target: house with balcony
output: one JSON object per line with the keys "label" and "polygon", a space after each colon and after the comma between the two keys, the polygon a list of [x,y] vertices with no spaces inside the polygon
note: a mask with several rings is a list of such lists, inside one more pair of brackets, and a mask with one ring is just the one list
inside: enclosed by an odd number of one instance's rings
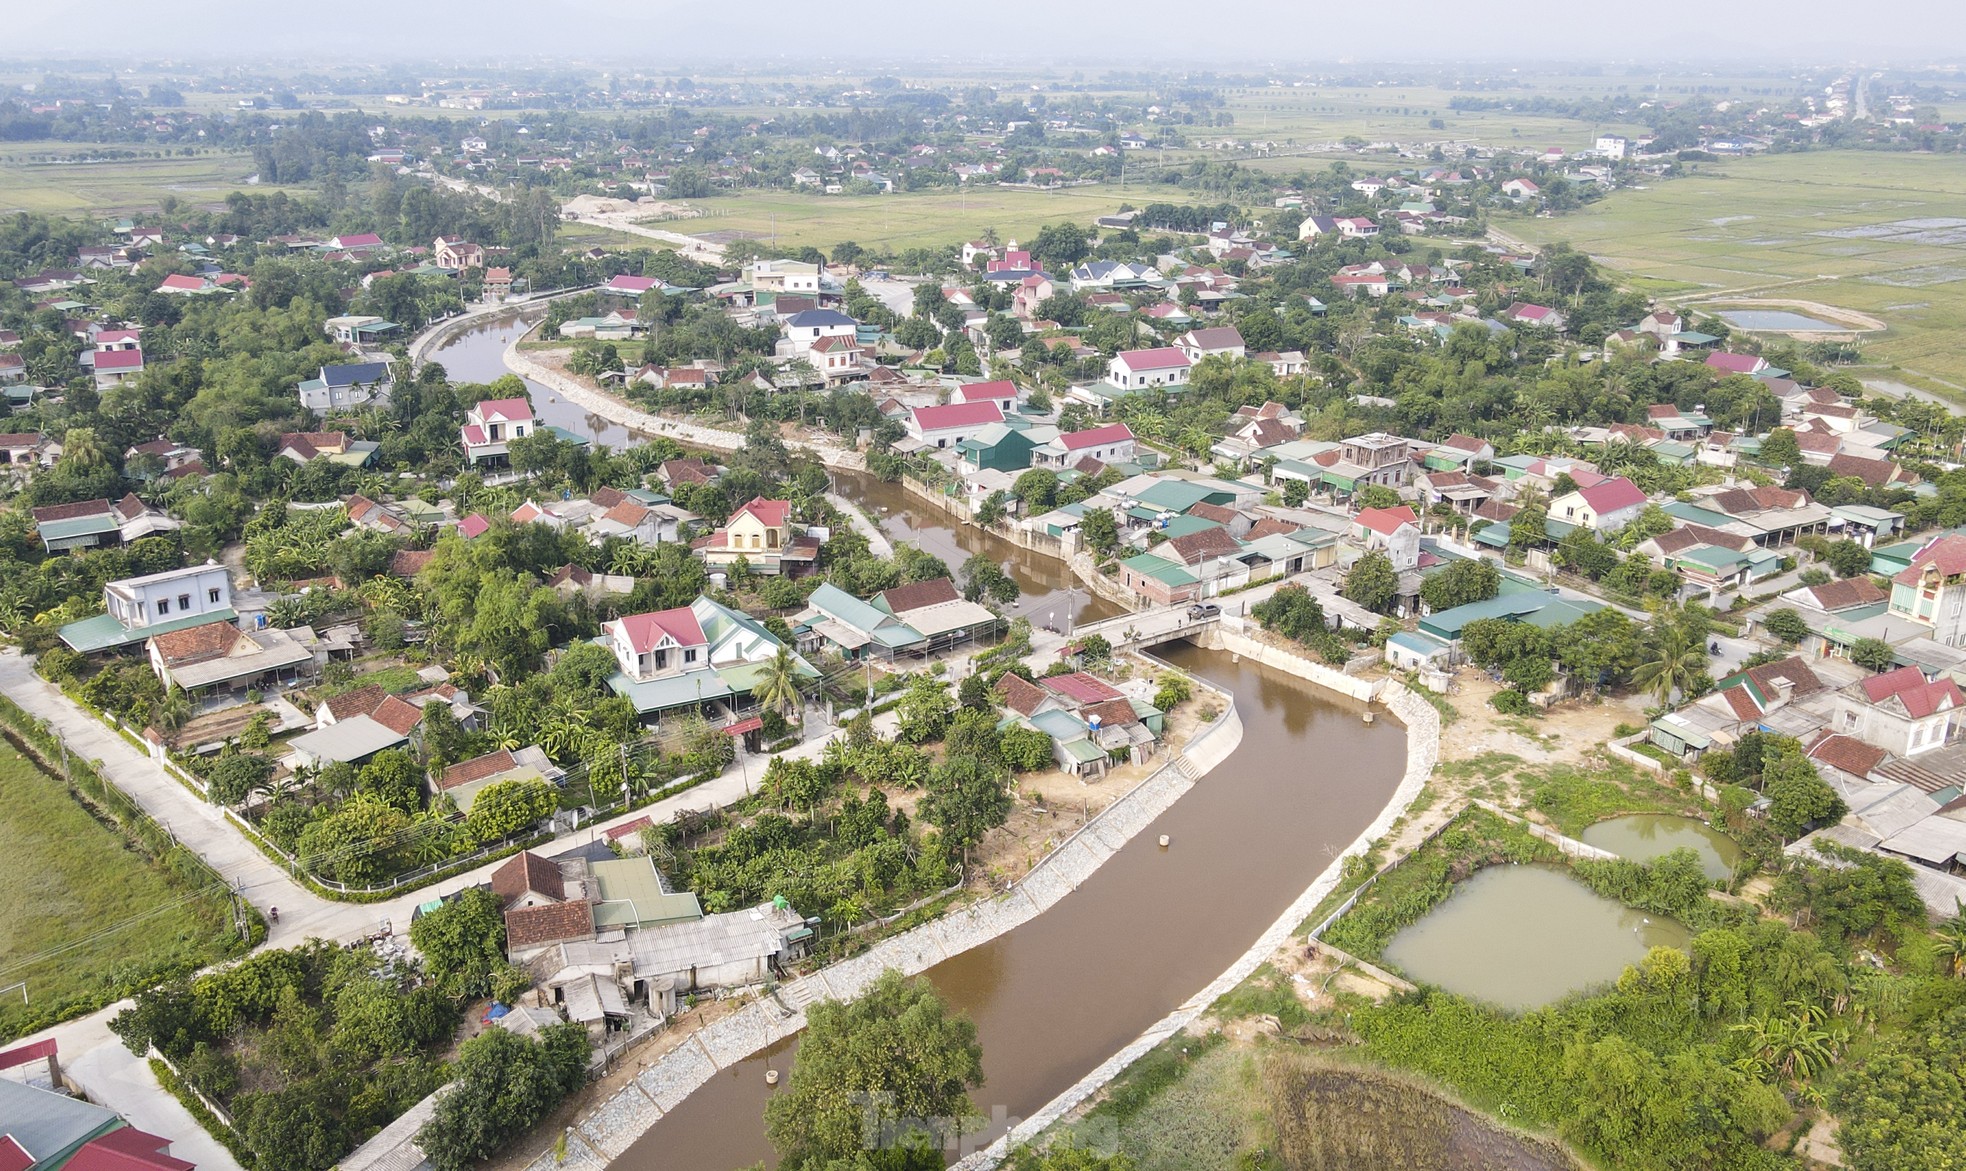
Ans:
{"label": "house with balcony", "polygon": [[1891,617],[1904,618],[1930,628],[1932,639],[1947,646],[1966,646],[1966,536],[1948,533],[1931,539],[1913,555],[1908,566],[1892,578],[1888,612]]}
{"label": "house with balcony", "polygon": [[799,575],[813,569],[822,535],[796,532],[789,516],[790,502],[757,497],[737,508],[723,525],[692,543],[692,552],[714,570],[727,569],[741,558],[753,573]]}
{"label": "house with balcony", "polygon": [[461,440],[468,467],[484,463],[501,466],[509,462],[509,446],[511,441],[532,434],[538,427],[530,404],[525,398],[481,400],[467,412],[467,420],[461,431]]}

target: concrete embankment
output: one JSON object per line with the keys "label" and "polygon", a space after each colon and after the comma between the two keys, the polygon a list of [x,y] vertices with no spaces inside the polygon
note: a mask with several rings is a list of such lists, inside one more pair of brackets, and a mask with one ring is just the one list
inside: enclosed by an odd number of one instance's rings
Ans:
{"label": "concrete embankment", "polygon": [[[954,1164],[961,1171],[987,1171],[999,1165],[1013,1146],[1030,1141],[1096,1095],[1126,1068],[1200,1017],[1214,1002],[1250,976],[1285,943],[1339,882],[1347,857],[1364,854],[1405,813],[1428,779],[1439,757],[1440,715],[1432,705],[1393,679],[1370,688],[1407,730],[1407,762],[1400,784],[1381,814],[1327,867],[1240,958],[1211,983],[1085,1077],[989,1147]],[[1304,667],[1319,668],[1305,677],[1330,688],[1333,683],[1364,684],[1323,666],[1289,655]],[[1258,660],[1296,674],[1296,665],[1260,656]],[[1262,646],[1237,634],[1234,639],[1258,648]],[[1232,641],[1223,637],[1224,649],[1232,649]],[[1332,687],[1346,694],[1357,695],[1348,688]]]}
{"label": "concrete embankment", "polygon": [[564,1158],[549,1151],[530,1164],[529,1171],[571,1168],[581,1171],[603,1169],[688,1096],[720,1071],[804,1029],[804,1008],[788,1012],[784,1005],[804,1005],[821,999],[850,1000],[890,968],[911,976],[1008,932],[1057,904],[1227,757],[1242,742],[1243,726],[1232,695],[1208,688],[1224,704],[1222,713],[1187,744],[1181,754],[1145,779],[1051,851],[1021,882],[1003,895],[959,909],[942,918],[877,943],[866,952],[823,969],[781,988],[777,998],[759,999],[698,1031],[684,1044],[655,1060],[630,1084],[594,1108],[568,1132]]}

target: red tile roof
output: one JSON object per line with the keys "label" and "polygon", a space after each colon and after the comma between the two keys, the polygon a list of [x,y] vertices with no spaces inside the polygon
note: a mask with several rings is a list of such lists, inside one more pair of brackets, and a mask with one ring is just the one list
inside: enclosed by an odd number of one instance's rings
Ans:
{"label": "red tile roof", "polygon": [[1223,326],[1192,330],[1180,340],[1202,351],[1214,351],[1245,347],[1245,342],[1238,329],[1232,326]]}
{"label": "red tile roof", "polygon": [[1160,347],[1148,349],[1125,351],[1118,354],[1116,360],[1121,361],[1133,372],[1188,367],[1191,363],[1184,351],[1171,347]]}
{"label": "red tile roof", "polygon": [[787,524],[789,513],[789,502],[784,500],[771,500],[761,497],[757,497],[740,506],[727,521],[727,525],[733,523],[741,516],[748,514],[754,516],[763,524],[772,528],[781,528]]}
{"label": "red tile roof", "polygon": [[982,426],[1003,421],[1003,415],[996,403],[991,401],[957,402],[944,405],[917,408],[912,412],[917,429],[924,432],[960,427]]}
{"label": "red tile roof", "polygon": [[1070,452],[1092,447],[1130,441],[1136,438],[1126,423],[1117,422],[1097,427],[1061,435],[1058,442]]}
{"label": "red tile roof", "polygon": [[668,610],[621,616],[616,621],[627,638],[631,650],[638,654],[646,653],[654,649],[665,634],[680,646],[700,646],[708,642],[697,619],[690,607],[676,607]]}
{"label": "red tile roof", "polygon": [[149,640],[166,667],[176,667],[219,657],[228,653],[244,634],[229,622],[215,621],[201,625],[154,635]]}
{"label": "red tile roof", "polygon": [[534,417],[530,403],[525,398],[507,398],[509,399],[483,400],[476,404],[475,411],[479,418],[488,422],[493,420],[510,421],[529,421]]}
{"label": "red tile roof", "polygon": [[1418,518],[1409,506],[1402,505],[1390,508],[1372,508],[1362,510],[1355,519],[1357,523],[1370,530],[1389,537],[1403,525],[1417,525]]}
{"label": "red tile roof", "polygon": [[171,1140],[128,1126],[124,1126],[97,1137],[84,1145],[63,1165],[65,1171],[195,1171],[195,1164],[168,1154]]}
{"label": "red tile roof", "polygon": [[1579,493],[1594,512],[1602,515],[1645,503],[1646,496],[1634,483],[1622,477],[1615,477],[1589,487],[1580,487]]}
{"label": "red tile roof", "polygon": [[1831,611],[1888,600],[1888,594],[1868,577],[1860,576],[1809,587],[1809,592],[1819,607]]}
{"label": "red tile roof", "polygon": [[440,775],[437,783],[439,789],[445,790],[512,770],[518,766],[510,751],[501,749],[494,752],[449,766]]}
{"label": "red tile roof", "polygon": [[1230,555],[1242,548],[1241,543],[1225,528],[1217,525],[1170,539],[1165,544],[1166,549],[1173,551],[1184,565],[1196,565],[1210,558]]}
{"label": "red tile roof", "polygon": [[334,722],[372,711],[389,695],[379,684],[368,684],[325,700],[325,706]]}
{"label": "red tile roof", "polygon": [[505,912],[508,951],[524,950],[557,943],[591,939],[595,933],[592,904],[585,899],[512,910]]}
{"label": "red tile roof", "polygon": [[[1896,584],[1918,586],[1927,569],[1935,570],[1941,578],[1952,578],[1966,573],[1966,535],[1944,534],[1929,541],[1914,556],[1907,568],[1892,579]],[[37,519],[41,519],[40,510],[36,510]]]}
{"label": "red tile roof", "polygon": [[1809,757],[1861,778],[1866,776],[1888,755],[1884,750],[1850,736],[1824,732],[1807,751]]}
{"label": "red tile roof", "polygon": [[1833,476],[1846,476],[1858,478],[1871,488],[1879,488],[1891,483],[1898,477],[1900,470],[1897,464],[1889,460],[1871,459],[1845,454],[1836,454],[1829,460],[1828,469]]}
{"label": "red tile roof", "polygon": [[528,893],[537,893],[558,901],[565,899],[566,894],[563,875],[557,864],[529,850],[523,850],[491,872],[489,882],[493,893],[507,904]]}
{"label": "red tile roof", "polygon": [[950,579],[945,577],[893,587],[878,594],[877,599],[888,607],[889,612],[897,614],[929,606],[958,600],[961,596]]}
{"label": "red tile roof", "polygon": [[1046,697],[1044,689],[1017,675],[1007,674],[1000,678],[995,688],[1002,696],[1006,707],[1022,715],[1028,716],[1035,712]]}
{"label": "red tile roof", "polygon": [[31,511],[36,523],[40,523],[113,513],[114,509],[106,499],[93,500],[36,508]]}
{"label": "red tile roof", "polygon": [[1140,721],[1128,699],[1120,698],[1087,705],[1077,713],[1090,727],[1096,719],[1100,727],[1124,727]]}
{"label": "red tile roof", "polygon": [[368,714],[371,719],[397,733],[407,737],[421,719],[422,709],[397,696],[388,696]]}

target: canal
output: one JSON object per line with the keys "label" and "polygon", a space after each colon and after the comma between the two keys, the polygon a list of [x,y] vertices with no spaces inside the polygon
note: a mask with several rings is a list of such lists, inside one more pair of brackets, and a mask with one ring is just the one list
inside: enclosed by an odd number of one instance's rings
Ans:
{"label": "canal", "polygon": [[[972,1096],[982,1113],[1015,1119],[1030,1115],[1210,982],[1237,959],[1390,800],[1405,768],[1405,731],[1387,720],[1364,724],[1364,707],[1280,671],[1182,643],[1162,648],[1163,657],[1236,695],[1244,738],[1234,752],[1064,900],[1014,930],[930,969],[927,975],[952,1005],[975,1019],[984,1053],[985,1085]],[[616,1165],[635,1171],[727,1171],[773,1157],[762,1130],[766,1067],[786,1068],[796,1051],[789,1041],[724,1070],[656,1124]],[[915,543],[956,566],[979,551],[1001,561],[1026,590],[1022,612],[1041,625],[1068,606],[1081,621],[1114,613],[1108,602],[1074,592],[1065,566],[933,513],[898,486],[844,473],[836,477],[838,492],[873,512],[891,539]],[[511,327],[494,324],[464,334],[431,355],[457,380],[489,381],[504,373],[501,353]],[[546,421],[605,442],[622,443],[629,433],[566,403],[549,401],[547,388],[534,383],[535,408]]]}
{"label": "canal", "polygon": [[[1239,748],[1074,892],[1045,913],[1006,934],[930,969],[927,974],[952,1006],[975,1019],[984,1053],[985,1085],[972,1096],[985,1116],[1000,1108],[1011,1122],[1037,1110],[1225,970],[1391,799],[1405,765],[1405,733],[1387,721],[1365,726],[1362,707],[1268,668],[1179,643],[1163,649],[1163,657],[1235,693],[1245,732]],[[766,1067],[785,1069],[794,1053],[789,1042],[720,1073],[659,1122],[617,1164],[636,1171],[728,1171],[772,1156],[762,1130]]]}

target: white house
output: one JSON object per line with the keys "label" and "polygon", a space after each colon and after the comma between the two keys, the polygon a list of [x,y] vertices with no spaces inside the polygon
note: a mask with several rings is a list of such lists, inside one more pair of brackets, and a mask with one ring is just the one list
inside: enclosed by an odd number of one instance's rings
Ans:
{"label": "white house", "polygon": [[915,408],[910,414],[905,425],[910,435],[930,448],[952,448],[985,428],[1003,422],[1004,414],[995,401],[953,402],[945,405]]}
{"label": "white house", "polygon": [[1240,359],[1246,356],[1246,348],[1243,338],[1233,325],[1190,330],[1176,339],[1175,345],[1185,354],[1191,363],[1197,363],[1205,357],[1220,355]]}
{"label": "white house", "polygon": [[162,622],[179,622],[184,619],[208,615],[224,619],[233,618],[230,576],[225,567],[214,561],[203,565],[108,582],[104,588],[105,611],[127,630],[134,630]]}
{"label": "white house", "polygon": [[1394,508],[1363,509],[1354,519],[1352,537],[1369,548],[1385,552],[1395,571],[1403,572],[1417,568],[1420,550],[1420,533],[1417,518],[1410,507],[1402,505]]}
{"label": "white house", "polygon": [[1598,478],[1580,472],[1573,474],[1573,480],[1581,476],[1591,480],[1587,485],[1581,482],[1576,490],[1557,497],[1550,502],[1548,518],[1600,532],[1617,531],[1637,518],[1647,503],[1646,495],[1629,480],[1623,477]]}
{"label": "white house", "polygon": [[1087,457],[1105,464],[1131,461],[1136,453],[1135,436],[1126,424],[1117,422],[1095,428],[1064,434],[1033,449],[1031,458],[1035,466],[1072,467]]}
{"label": "white house", "polygon": [[357,409],[370,406],[387,407],[393,394],[393,376],[388,362],[361,363],[321,366],[317,377],[298,383],[298,394],[301,407],[317,415],[324,415],[336,409]]}
{"label": "white house", "polygon": [[1009,415],[1015,408],[1017,397],[1017,386],[1008,379],[964,384],[951,391],[950,403],[979,403],[986,402],[994,404],[1003,415]]}
{"label": "white house", "polygon": [[1176,388],[1186,385],[1192,364],[1187,354],[1175,347],[1161,347],[1152,349],[1122,351],[1111,359],[1107,380],[1110,384],[1123,390],[1133,390],[1154,387]]}
{"label": "white house", "polygon": [[815,345],[825,338],[842,338],[852,342],[856,337],[859,325],[852,317],[833,309],[811,309],[790,315],[783,320],[784,336],[778,347],[779,355],[794,358],[809,358]]}
{"label": "white house", "polygon": [[709,665],[709,642],[695,613],[688,606],[663,611],[624,616],[608,622],[603,627],[622,673],[633,681],[644,682],[663,676],[704,668]]}
{"label": "white house", "polygon": [[499,459],[508,455],[510,441],[533,433],[536,426],[530,403],[522,398],[479,401],[467,414],[467,421],[461,430],[461,439],[468,465],[491,459]]}

